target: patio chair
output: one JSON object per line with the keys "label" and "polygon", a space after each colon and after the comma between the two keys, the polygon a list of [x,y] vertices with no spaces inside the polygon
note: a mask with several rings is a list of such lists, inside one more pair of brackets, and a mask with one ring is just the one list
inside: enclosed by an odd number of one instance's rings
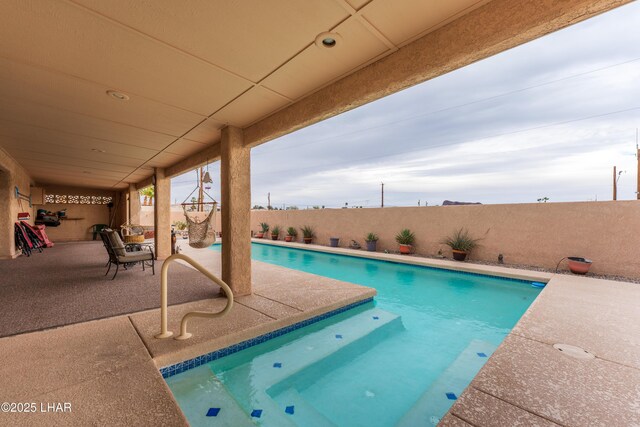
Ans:
{"label": "patio chair", "polygon": [[121,264],[126,269],[138,263],[142,264],[143,272],[148,261],[155,276],[155,259],[152,247],[148,245],[133,244],[125,245],[117,232],[110,229],[106,229],[99,233],[109,256],[109,260],[107,264],[108,268],[105,276],[108,274],[112,265],[116,264],[116,270],[111,280],[115,279]]}

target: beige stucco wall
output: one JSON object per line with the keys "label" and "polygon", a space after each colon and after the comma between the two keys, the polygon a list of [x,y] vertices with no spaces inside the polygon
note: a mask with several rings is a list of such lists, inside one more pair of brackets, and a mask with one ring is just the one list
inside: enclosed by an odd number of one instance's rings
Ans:
{"label": "beige stucco wall", "polygon": [[[31,178],[23,168],[10,156],[5,151],[0,148],[0,258],[12,258],[16,256],[13,225],[17,220],[17,214],[20,212],[30,212],[32,219],[33,215],[34,209],[29,207],[28,201],[20,201],[15,198],[15,192],[14,188],[17,186],[20,192],[26,194],[30,194],[30,190]],[[30,221],[33,225],[33,220]]]}
{"label": "beige stucco wall", "polygon": [[[46,204],[34,206],[34,212],[41,208],[50,211],[56,212],[65,209],[68,218],[81,218],[79,219],[69,219],[61,221],[61,225],[57,227],[47,227],[45,231],[49,237],[54,242],[91,240],[92,236],[91,229],[94,224],[109,224],[109,209],[107,205],[99,204],[94,205],[84,204],[66,204],[46,203]],[[114,198],[114,203],[117,202],[115,191],[83,188],[44,185],[44,194],[74,195],[85,196],[110,196]],[[116,209],[115,205],[112,212]]]}
{"label": "beige stucco wall", "polygon": [[369,231],[379,235],[378,250],[398,250],[394,237],[402,228],[409,228],[416,233],[415,249],[418,254],[435,255],[441,249],[446,256],[451,257],[450,249],[438,242],[446,235],[461,227],[467,228],[474,237],[483,237],[481,244],[471,255],[471,259],[497,261],[498,254],[502,253],[506,264],[522,264],[554,268],[559,260],[566,256],[582,256],[593,260],[592,272],[597,273],[640,277],[640,260],[637,249],[640,233],[640,201],[619,201],[615,202],[594,202],[451,206],[357,209],[339,209],[284,211],[252,211],[252,230],[258,231],[260,221],[283,227],[310,225],[316,230],[318,244],[329,245],[329,237],[341,237],[340,246],[346,247],[353,238],[364,246],[364,237]]}

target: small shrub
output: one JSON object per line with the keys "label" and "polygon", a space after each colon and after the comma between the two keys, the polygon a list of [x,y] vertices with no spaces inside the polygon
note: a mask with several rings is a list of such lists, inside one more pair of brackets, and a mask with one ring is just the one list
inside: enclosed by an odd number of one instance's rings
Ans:
{"label": "small shrub", "polygon": [[182,231],[186,229],[187,227],[187,223],[184,221],[179,221],[181,220],[174,222],[174,224],[173,224],[177,230]]}
{"label": "small shrub", "polygon": [[304,238],[314,238],[315,236],[315,232],[312,227],[308,226],[305,226],[301,228],[301,229]]}
{"label": "small shrub", "polygon": [[277,224],[276,226],[274,226],[271,232],[272,235],[279,235],[280,233],[280,228]]}
{"label": "small shrub", "polygon": [[365,238],[366,243],[367,242],[371,242],[378,241],[379,239],[377,235],[373,233],[368,233]]}
{"label": "small shrub", "polygon": [[478,242],[482,239],[477,238],[473,238],[469,235],[468,230],[461,228],[459,230],[455,231],[452,235],[445,238],[440,242],[447,245],[453,250],[456,250],[465,252],[469,252],[478,246]]}
{"label": "small shrub", "polygon": [[287,235],[294,237],[297,237],[298,233],[297,234],[297,229],[293,227],[288,227],[287,230]]}
{"label": "small shrub", "polygon": [[415,236],[413,232],[412,232],[408,229],[403,229],[402,231],[397,234],[395,238],[398,244],[405,245],[411,245],[413,244],[415,240]]}
{"label": "small shrub", "polygon": [[259,224],[261,228],[263,233],[267,233],[269,230],[269,225],[266,223],[263,222]]}

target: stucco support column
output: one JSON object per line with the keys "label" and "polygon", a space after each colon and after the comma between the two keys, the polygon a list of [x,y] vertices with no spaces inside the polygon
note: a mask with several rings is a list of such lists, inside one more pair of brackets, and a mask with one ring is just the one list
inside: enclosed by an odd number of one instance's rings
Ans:
{"label": "stucco support column", "polygon": [[141,218],[141,208],[139,191],[135,184],[130,184],[128,191],[128,220],[130,224],[139,225]]}
{"label": "stucco support column", "polygon": [[251,278],[251,260],[250,215],[251,202],[250,185],[250,148],[244,146],[243,130],[235,127],[229,126],[222,129],[221,142],[221,198],[222,250],[222,280],[229,284],[235,295],[247,295],[252,293]]}
{"label": "stucco support column", "polygon": [[154,211],[155,254],[157,259],[164,259],[171,255],[171,243],[170,202],[171,198],[170,189],[170,178],[166,177],[164,169],[155,168]]}
{"label": "stucco support column", "polygon": [[15,221],[12,215],[13,194],[11,192],[12,181],[9,173],[1,169],[0,170],[0,259],[9,259],[15,257],[14,226]]}

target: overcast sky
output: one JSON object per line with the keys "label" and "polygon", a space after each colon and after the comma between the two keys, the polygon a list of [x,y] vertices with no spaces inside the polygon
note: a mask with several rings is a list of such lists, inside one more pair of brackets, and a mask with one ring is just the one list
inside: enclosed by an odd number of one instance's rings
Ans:
{"label": "overcast sky", "polygon": [[[635,155],[636,128],[640,126],[640,2],[635,2],[608,13],[408,89],[252,149],[252,203],[266,206],[269,191],[273,206],[291,205],[336,207],[345,205],[380,206],[380,182],[385,182],[385,206],[439,205],[444,199],[488,203],[511,203],[532,202],[547,196],[551,202],[596,200],[610,200],[612,196],[612,169],[614,165],[624,172],[619,178],[618,199],[635,199],[637,165]],[[172,198],[180,203],[195,186],[195,172],[173,179]],[[209,167],[214,183],[209,193],[219,201],[219,161]]]}

